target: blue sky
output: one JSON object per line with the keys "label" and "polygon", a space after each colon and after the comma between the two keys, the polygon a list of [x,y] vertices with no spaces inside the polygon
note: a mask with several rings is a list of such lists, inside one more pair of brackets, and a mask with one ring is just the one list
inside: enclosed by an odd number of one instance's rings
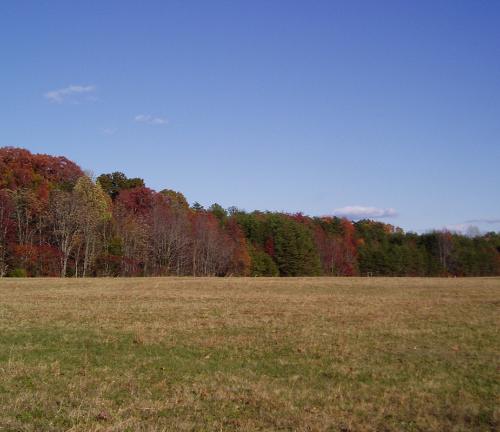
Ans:
{"label": "blue sky", "polygon": [[500,230],[500,2],[496,1],[263,1],[11,1],[0,2],[0,120],[0,145],[21,146],[35,152],[65,155],[96,174],[120,170],[131,176],[141,176],[154,189],[170,188],[182,191],[190,201],[251,209],[302,211],[309,215],[341,214],[374,216],[409,230],[464,226],[470,222],[484,230]]}

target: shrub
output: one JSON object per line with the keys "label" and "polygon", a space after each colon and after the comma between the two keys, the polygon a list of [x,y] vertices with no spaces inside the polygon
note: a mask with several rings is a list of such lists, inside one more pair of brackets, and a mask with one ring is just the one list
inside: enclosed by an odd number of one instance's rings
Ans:
{"label": "shrub", "polygon": [[26,270],[23,268],[15,268],[9,273],[9,277],[26,277],[28,276]]}

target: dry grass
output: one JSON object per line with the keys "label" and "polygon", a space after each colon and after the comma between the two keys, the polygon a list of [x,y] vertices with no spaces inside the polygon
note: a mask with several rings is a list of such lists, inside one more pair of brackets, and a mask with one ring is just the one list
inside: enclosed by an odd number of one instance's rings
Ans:
{"label": "dry grass", "polygon": [[460,279],[353,279],[317,278],[277,279],[159,279],[92,279],[84,280],[32,279],[0,281],[0,431],[144,431],[189,430],[400,431],[491,431],[499,429],[498,395],[500,278]]}

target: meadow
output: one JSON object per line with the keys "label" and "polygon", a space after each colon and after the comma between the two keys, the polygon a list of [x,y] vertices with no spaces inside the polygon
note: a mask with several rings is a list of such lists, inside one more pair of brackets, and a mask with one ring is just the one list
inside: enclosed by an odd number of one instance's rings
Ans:
{"label": "meadow", "polygon": [[113,279],[0,279],[0,431],[324,431],[495,431],[500,427],[499,396],[499,333],[500,278],[119,278]]}

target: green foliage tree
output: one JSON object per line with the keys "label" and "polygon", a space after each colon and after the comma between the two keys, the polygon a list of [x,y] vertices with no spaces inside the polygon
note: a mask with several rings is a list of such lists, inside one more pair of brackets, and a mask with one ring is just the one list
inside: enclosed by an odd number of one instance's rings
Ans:
{"label": "green foliage tree", "polygon": [[290,218],[281,216],[274,218],[273,222],[274,244],[275,261],[282,276],[311,276],[321,274],[321,267],[318,254],[313,241],[312,234],[307,227],[295,221]]}
{"label": "green foliage tree", "polygon": [[101,186],[104,192],[107,194],[114,200],[122,190],[131,189],[138,187],[145,187],[144,180],[140,178],[128,178],[124,173],[120,172],[112,172],[114,173],[102,174],[97,178],[97,181]]}
{"label": "green foliage tree", "polygon": [[276,264],[271,257],[266,253],[252,246],[249,249],[251,261],[250,274],[252,276],[279,276],[279,270]]}
{"label": "green foliage tree", "polygon": [[175,191],[170,189],[164,189],[159,193],[169,198],[171,205],[184,209],[188,209],[189,207],[188,201],[186,199],[184,195],[180,192]]}
{"label": "green foliage tree", "polygon": [[199,202],[195,201],[190,208],[196,212],[201,212],[205,210],[203,204],[202,206]]}
{"label": "green foliage tree", "polygon": [[217,203],[213,203],[209,208],[208,211],[214,215],[219,221],[222,225],[223,225],[227,218],[227,212],[222,206]]}

